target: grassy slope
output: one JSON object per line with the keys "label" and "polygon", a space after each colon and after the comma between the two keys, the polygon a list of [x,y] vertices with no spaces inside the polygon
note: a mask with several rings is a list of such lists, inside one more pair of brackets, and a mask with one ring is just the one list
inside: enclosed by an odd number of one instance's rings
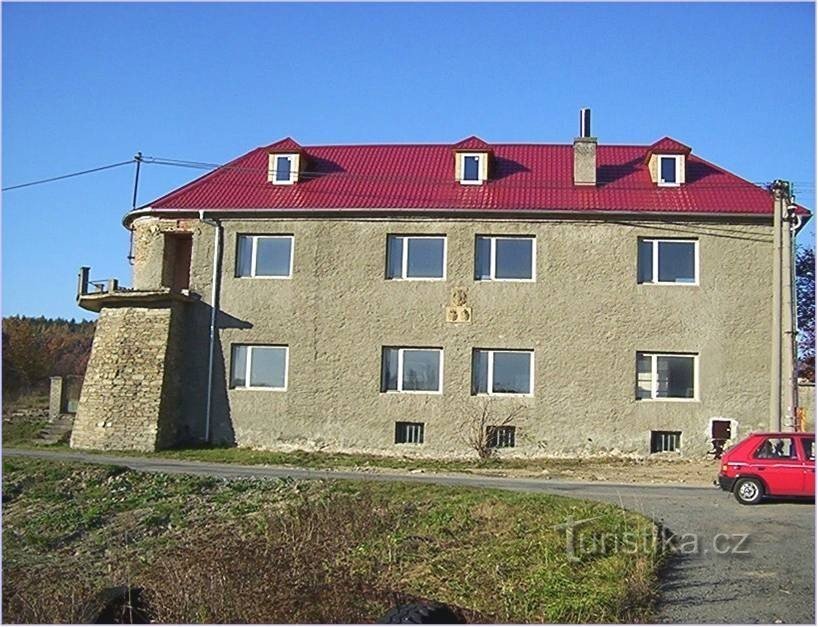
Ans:
{"label": "grassy slope", "polygon": [[615,552],[609,539],[606,551],[584,555],[578,564],[566,558],[564,533],[551,528],[568,517],[596,519],[581,528],[588,538],[619,537],[632,532],[649,537],[653,527],[646,518],[608,506],[558,497],[432,486],[311,481],[234,481],[137,473],[118,468],[6,458],[3,479],[3,608],[6,621],[76,621],[89,594],[102,586],[131,582],[144,587],[159,622],[374,622],[394,603],[394,594],[430,598],[463,608],[470,619],[497,622],[596,622],[641,620],[648,614],[659,559],[648,542],[635,553]]}

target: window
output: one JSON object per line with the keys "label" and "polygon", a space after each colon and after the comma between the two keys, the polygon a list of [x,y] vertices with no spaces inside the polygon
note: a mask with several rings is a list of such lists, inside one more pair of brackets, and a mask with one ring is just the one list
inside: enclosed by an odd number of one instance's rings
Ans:
{"label": "window", "polygon": [[533,351],[525,351],[491,350],[475,349],[473,353],[472,374],[472,394],[520,394],[531,395],[533,388]]}
{"label": "window", "polygon": [[384,347],[382,357],[382,375],[381,392],[423,392],[440,393],[442,389],[442,349],[414,348],[402,348]]}
{"label": "window", "polygon": [[658,175],[657,182],[659,186],[678,186],[681,181],[681,174],[680,170],[683,157],[676,155],[670,156],[658,156],[658,166],[659,170]]}
{"label": "window", "polygon": [[475,251],[475,280],[534,281],[535,271],[535,239],[531,237],[512,237],[478,236],[476,240]]}
{"label": "window", "polygon": [[233,345],[231,357],[231,374],[230,387],[237,388],[287,390],[288,346],[265,346]]}
{"label": "window", "polygon": [[677,284],[698,285],[698,240],[661,239],[638,239],[638,284]]}
{"label": "window", "polygon": [[757,449],[754,457],[764,459],[795,459],[797,456],[792,438],[767,438]]}
{"label": "window", "polygon": [[258,236],[240,235],[238,238],[236,270],[236,277],[273,278],[291,278],[293,257],[292,253],[294,237],[290,235]]}
{"label": "window", "polygon": [[424,438],[424,423],[396,422],[395,431],[395,444],[423,444]]}
{"label": "window", "polygon": [[806,459],[811,460],[815,460],[815,441],[814,436],[810,438],[801,438],[801,442],[803,447],[803,451]]}
{"label": "window", "polygon": [[485,180],[486,166],[486,153],[462,153],[459,155],[460,163],[460,183],[464,185],[480,185]]}
{"label": "window", "polygon": [[294,154],[270,154],[268,162],[268,180],[275,185],[290,185],[296,183],[298,179],[300,155],[296,153]]}
{"label": "window", "polygon": [[389,235],[387,241],[387,262],[386,279],[435,280],[445,278],[446,252],[446,238],[442,236],[407,236]]}
{"label": "window", "polygon": [[510,448],[515,446],[515,438],[516,426],[487,426],[487,442],[490,448]]}
{"label": "window", "polygon": [[697,396],[696,385],[698,377],[698,356],[693,354],[662,354],[637,352],[637,372],[636,395],[637,400],[667,400],[671,399],[684,400],[695,400]]}
{"label": "window", "polygon": [[682,433],[678,431],[651,431],[650,453],[671,452],[680,452],[681,440]]}

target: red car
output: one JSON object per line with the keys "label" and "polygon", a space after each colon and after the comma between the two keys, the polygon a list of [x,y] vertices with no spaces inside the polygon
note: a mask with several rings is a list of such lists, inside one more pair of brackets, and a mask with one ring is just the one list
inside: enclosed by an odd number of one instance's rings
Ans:
{"label": "red car", "polygon": [[782,433],[753,433],[725,452],[722,457],[718,483],[721,489],[733,493],[738,502],[747,505],[756,504],[766,497],[815,497],[815,433]]}

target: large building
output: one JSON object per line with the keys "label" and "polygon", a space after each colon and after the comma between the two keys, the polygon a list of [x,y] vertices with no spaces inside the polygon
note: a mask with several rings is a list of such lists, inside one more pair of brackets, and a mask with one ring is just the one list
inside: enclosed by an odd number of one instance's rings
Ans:
{"label": "large building", "polygon": [[[147,450],[198,441],[253,447],[446,456],[472,453],[475,429],[489,434],[488,444],[504,455],[535,456],[676,451],[688,456],[707,453],[714,437],[735,437],[770,424],[773,366],[774,213],[790,204],[785,186],[770,190],[751,183],[693,154],[690,148],[668,137],[649,145],[599,145],[584,125],[573,145],[489,144],[473,136],[456,144],[301,146],[290,138],[254,150],[125,216],[124,225],[133,231],[133,287],[91,289],[81,275],[79,303],[101,314],[70,444],[78,448]],[[800,224],[809,214],[801,207],[795,213]],[[782,238],[795,225],[783,221]]]}

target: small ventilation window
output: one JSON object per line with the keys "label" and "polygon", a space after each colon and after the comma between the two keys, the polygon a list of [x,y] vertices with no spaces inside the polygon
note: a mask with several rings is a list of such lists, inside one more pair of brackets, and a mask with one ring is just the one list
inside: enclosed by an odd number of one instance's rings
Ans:
{"label": "small ventilation window", "polygon": [[651,453],[670,452],[680,452],[681,446],[681,437],[682,433],[679,431],[651,431],[651,436],[650,449]]}
{"label": "small ventilation window", "polygon": [[488,445],[492,448],[510,448],[515,447],[516,426],[488,426],[487,431]]}
{"label": "small ventilation window", "polygon": [[401,422],[396,422],[395,429],[395,444],[423,444],[424,440],[425,423]]}

